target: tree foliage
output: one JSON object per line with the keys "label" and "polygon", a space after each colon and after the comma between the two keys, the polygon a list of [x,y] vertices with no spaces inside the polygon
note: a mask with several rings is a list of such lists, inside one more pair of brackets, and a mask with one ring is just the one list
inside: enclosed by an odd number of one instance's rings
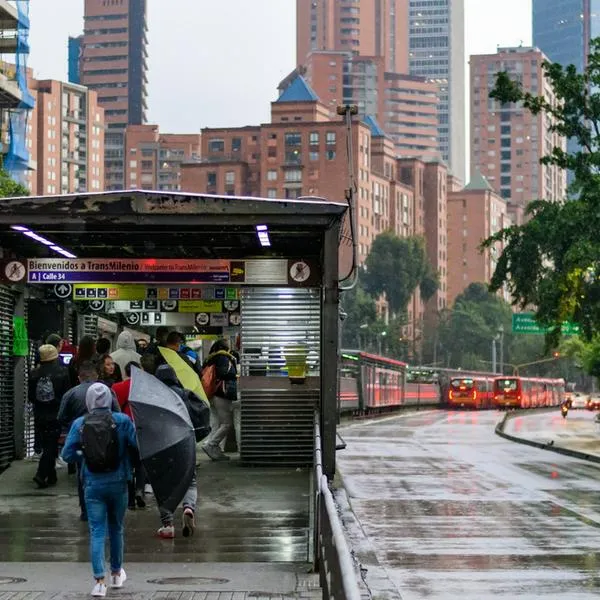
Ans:
{"label": "tree foliage", "polygon": [[542,325],[552,327],[547,345],[555,345],[559,338],[561,322],[568,321],[580,323],[584,339],[591,340],[600,325],[600,190],[600,73],[600,38],[592,41],[588,65],[582,74],[573,66],[545,63],[544,68],[549,84],[556,96],[556,102],[551,104],[545,98],[526,91],[506,73],[498,73],[495,87],[490,96],[507,106],[518,104],[535,115],[544,114],[549,121],[551,130],[577,142],[579,149],[571,153],[558,146],[542,159],[542,164],[553,165],[573,171],[574,181],[571,190],[576,197],[568,201],[561,199],[557,202],[538,200],[527,206],[527,221],[524,225],[510,227],[499,232],[484,242],[484,248],[502,242],[504,247],[491,282],[491,288],[494,292],[506,285],[518,307],[536,307],[536,318]]}
{"label": "tree foliage", "polygon": [[419,287],[424,300],[429,299],[438,288],[438,277],[428,260],[423,239],[418,237],[400,238],[390,231],[381,234],[376,237],[366,260],[366,269],[364,275],[365,288],[374,298],[385,293],[392,313],[398,315],[406,312],[409,301],[415,290]]}
{"label": "tree foliage", "polygon": [[29,195],[29,190],[25,187],[12,179],[5,169],[0,167],[0,198],[12,197],[27,196]]}

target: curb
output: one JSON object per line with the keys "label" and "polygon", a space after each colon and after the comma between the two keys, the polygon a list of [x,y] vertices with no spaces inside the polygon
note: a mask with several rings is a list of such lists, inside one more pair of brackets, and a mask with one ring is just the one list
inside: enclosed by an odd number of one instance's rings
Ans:
{"label": "curb", "polygon": [[503,419],[495,426],[495,433],[499,436],[510,441],[537,448],[595,463],[600,465],[600,456],[586,453],[561,446],[557,446],[522,438],[509,434],[504,431],[507,422],[511,419],[535,411],[540,412],[539,409],[525,409],[510,413],[506,413]]}

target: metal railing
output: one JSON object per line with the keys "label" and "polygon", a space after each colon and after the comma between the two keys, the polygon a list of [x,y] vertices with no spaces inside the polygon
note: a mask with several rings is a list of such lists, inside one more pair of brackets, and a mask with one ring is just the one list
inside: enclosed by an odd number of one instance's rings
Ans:
{"label": "metal railing", "polygon": [[319,571],[323,600],[360,600],[361,596],[356,573],[350,552],[327,478],[323,473],[320,425],[317,414],[315,420],[314,460],[315,526],[314,553],[316,570]]}

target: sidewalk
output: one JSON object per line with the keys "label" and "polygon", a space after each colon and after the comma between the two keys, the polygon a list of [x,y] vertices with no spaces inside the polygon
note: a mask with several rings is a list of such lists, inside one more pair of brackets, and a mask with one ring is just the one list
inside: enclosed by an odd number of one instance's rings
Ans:
{"label": "sidewalk", "polygon": [[[246,598],[319,598],[321,593],[316,575],[309,574],[309,530],[310,478],[308,470],[243,468],[234,460],[229,463],[213,463],[203,459],[198,469],[199,504],[196,517],[197,529],[193,538],[182,538],[178,528],[176,540],[162,540],[155,535],[160,522],[153,497],[148,498],[148,508],[127,512],[126,524],[125,568],[129,576],[124,589],[107,596],[129,600],[242,600]],[[0,476],[0,600],[77,600],[88,597],[93,583],[89,561],[87,524],[80,522],[75,480],[65,468],[58,471],[58,486],[38,491],[31,479],[38,464],[27,461],[17,461]],[[175,525],[180,525],[180,511]]]}
{"label": "sidewalk", "polygon": [[597,413],[581,409],[570,410],[566,419],[561,416],[560,409],[557,408],[551,411],[535,411],[520,413],[508,413],[500,432],[517,439],[514,441],[523,441],[532,443],[554,451],[565,451],[584,455],[595,462],[600,462],[600,425],[594,421]]}

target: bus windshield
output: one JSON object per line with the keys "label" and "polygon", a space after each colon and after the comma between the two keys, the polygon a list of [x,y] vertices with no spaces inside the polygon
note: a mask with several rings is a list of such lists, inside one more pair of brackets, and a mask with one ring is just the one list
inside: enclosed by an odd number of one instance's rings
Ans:
{"label": "bus windshield", "polygon": [[513,392],[517,391],[518,385],[518,379],[501,379],[496,381],[496,389],[500,391],[501,390],[505,392]]}
{"label": "bus windshield", "polygon": [[467,378],[455,378],[451,380],[450,385],[454,390],[459,391],[472,390],[474,387],[474,383],[473,379]]}

